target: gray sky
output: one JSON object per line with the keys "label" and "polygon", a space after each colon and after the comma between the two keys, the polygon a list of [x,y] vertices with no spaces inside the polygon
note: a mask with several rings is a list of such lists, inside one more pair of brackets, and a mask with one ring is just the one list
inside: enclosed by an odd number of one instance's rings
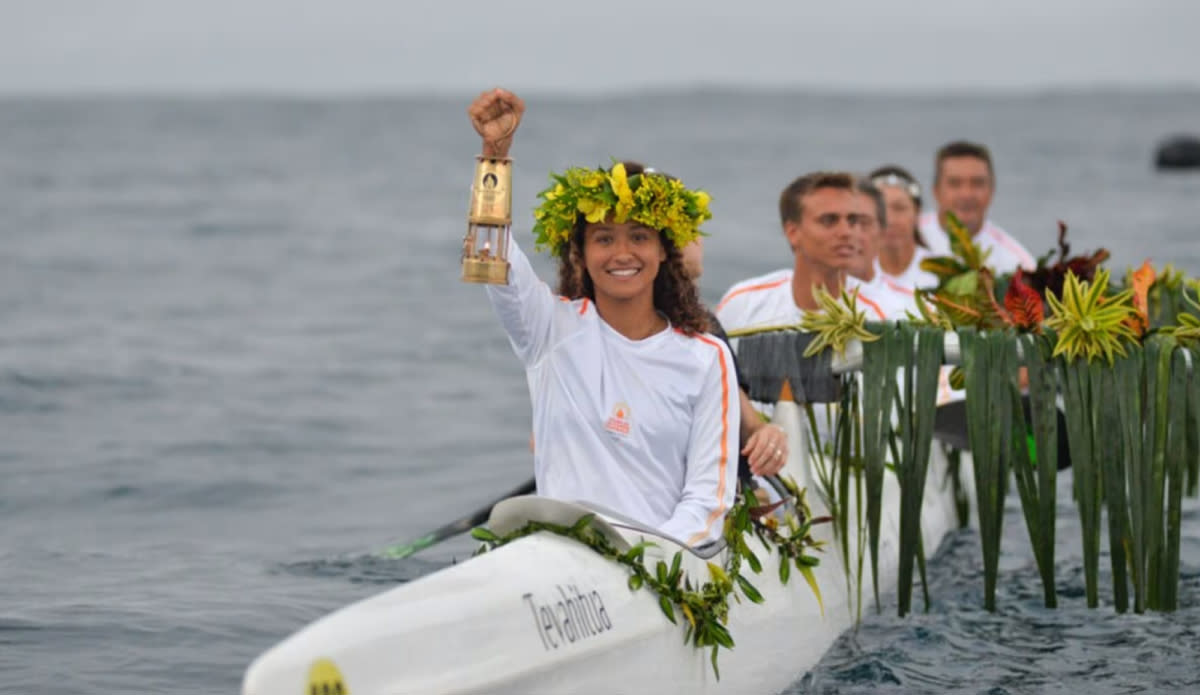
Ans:
{"label": "gray sky", "polygon": [[522,90],[612,91],[655,86],[736,85],[812,85],[854,90],[880,88],[1020,88],[1065,85],[1200,85],[1200,0],[747,0],[592,0],[491,0],[0,0],[0,92],[134,91],[139,92],[259,91],[325,93],[441,91],[459,93],[499,84]]}

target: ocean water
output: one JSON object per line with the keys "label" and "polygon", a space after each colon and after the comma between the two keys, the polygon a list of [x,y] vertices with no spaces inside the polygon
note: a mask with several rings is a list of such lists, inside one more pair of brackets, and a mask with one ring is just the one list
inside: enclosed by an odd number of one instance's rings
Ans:
{"label": "ocean water", "polygon": [[[530,475],[525,378],[479,289],[456,281],[476,136],[464,116],[469,97],[384,100],[64,98],[0,102],[0,690],[13,693],[233,692],[254,656],[309,621],[348,602],[445,566],[473,549],[468,540],[449,541],[405,562],[376,560],[371,552],[449,521]],[[951,138],[974,138],[992,145],[999,177],[992,217],[1039,255],[1053,247],[1059,218],[1068,222],[1075,251],[1110,248],[1117,269],[1151,258],[1200,273],[1200,173],[1165,175],[1151,169],[1154,144],[1165,134],[1200,130],[1200,93],[1134,92],[884,96],[713,91],[565,100],[532,94],[515,149],[517,238],[528,244],[528,211],[551,169],[636,158],[709,190],[715,199],[702,290],[710,302],[739,279],[789,264],[776,219],[777,192],[796,175],[817,168],[867,169],[885,162],[903,163],[927,183],[935,148]],[[1186,510],[1181,611],[1171,615],[1122,616],[1084,609],[1077,522],[1068,504],[1060,517],[1059,612],[1045,612],[1019,514],[1010,511],[998,614],[982,612],[979,548],[970,531],[950,537],[931,566],[935,602],[930,612],[904,619],[872,614],[789,692],[1133,692],[1200,686],[1200,512],[1193,501]]]}

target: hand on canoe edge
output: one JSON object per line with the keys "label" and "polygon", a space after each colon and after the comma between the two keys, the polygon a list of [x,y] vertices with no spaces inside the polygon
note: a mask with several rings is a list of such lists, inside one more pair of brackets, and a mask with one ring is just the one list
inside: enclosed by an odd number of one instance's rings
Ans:
{"label": "hand on canoe edge", "polygon": [[788,460],[788,443],[787,436],[783,429],[777,425],[765,423],[759,427],[748,437],[741,453],[747,456],[752,474],[762,476],[771,476],[776,474],[781,470]]}

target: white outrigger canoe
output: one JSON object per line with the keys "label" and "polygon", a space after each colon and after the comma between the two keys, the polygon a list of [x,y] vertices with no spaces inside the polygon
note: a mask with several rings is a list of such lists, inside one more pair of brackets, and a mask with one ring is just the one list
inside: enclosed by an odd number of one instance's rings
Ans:
{"label": "white outrigger canoe", "polygon": [[[830,523],[814,526],[813,537],[827,542],[814,571],[824,606],[798,572],[784,585],[779,581],[778,558],[753,538],[748,542],[763,564],[762,575],[742,569],[764,597],[763,604],[731,601],[728,626],[736,647],[719,651],[720,680],[713,672],[708,648],[699,649],[684,641],[684,629],[666,619],[652,590],[628,588],[629,570],[575,541],[546,531],[531,535],[343,608],[308,625],[256,659],[244,675],[243,695],[421,695],[614,693],[711,693],[762,694],[779,692],[812,668],[856,617],[856,593],[849,588]],[[946,460],[936,445],[930,463],[922,513],[923,547],[932,555],[946,533],[959,525]],[[513,498],[494,507],[488,527],[500,535],[535,519],[568,525],[594,510],[586,506],[530,496]],[[793,451],[783,473],[809,489],[808,500],[815,518],[827,514],[802,440],[801,411],[793,402],[778,405],[775,420],[787,430]],[[894,475],[885,475],[879,555],[880,591],[889,591],[897,581],[900,491]],[[616,516],[600,513],[593,524],[615,542],[626,547],[645,539],[658,545],[646,550],[647,567],[672,558],[680,545]],[[689,577],[708,578],[707,561],[721,563],[722,555],[704,559],[688,551],[682,564]],[[973,499],[969,455],[964,453],[960,478]],[[872,594],[869,561],[862,576],[864,601]],[[851,539],[858,534],[851,509]]]}

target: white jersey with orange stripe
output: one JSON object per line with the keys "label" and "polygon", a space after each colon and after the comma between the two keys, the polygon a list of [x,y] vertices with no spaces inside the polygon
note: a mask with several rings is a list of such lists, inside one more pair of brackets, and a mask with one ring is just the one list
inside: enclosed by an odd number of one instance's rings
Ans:
{"label": "white jersey with orange stripe", "polygon": [[[985,220],[984,225],[974,237],[975,244],[989,253],[986,264],[994,269],[997,274],[1014,273],[1019,266],[1030,272],[1036,268],[1036,260],[1020,242],[989,220]],[[951,255],[950,238],[940,224],[936,212],[927,212],[920,216],[920,230],[929,247],[931,254],[935,256]]]}
{"label": "white jersey with orange stripe", "polygon": [[588,299],[570,301],[558,296],[541,281],[516,243],[510,242],[510,285],[488,287],[488,294],[515,351],[525,365],[533,408],[534,464],[538,493],[552,498],[594,502],[631,517],[691,546],[721,538],[725,513],[734,501],[740,416],[738,390],[730,353],[722,342],[707,333],[689,337],[672,327],[642,340],[629,340],[607,324]]}
{"label": "white jersey with orange stripe", "polygon": [[[750,328],[762,328],[776,326],[794,326],[800,323],[804,312],[796,306],[792,289],[793,270],[786,269],[759,276],[737,283],[728,290],[713,312],[727,332]],[[883,320],[887,318],[885,310],[878,300],[860,288],[858,307],[867,313],[868,321]],[[816,434],[822,442],[831,442],[832,432],[825,424],[832,421],[832,410],[823,404],[815,407],[819,429]],[[774,403],[753,401],[756,410],[770,418],[774,412]],[[791,446],[798,446],[804,451],[807,444],[793,442]],[[811,436],[806,425],[806,437]]]}
{"label": "white jersey with orange stripe", "polygon": [[[775,326],[794,326],[802,320],[803,312],[795,303],[792,287],[793,271],[789,269],[776,271],[737,283],[730,288],[718,304],[714,313],[727,332],[742,329]],[[888,318],[886,306],[890,301],[873,295],[870,289],[859,284],[859,307],[866,312],[868,320],[883,320]]]}
{"label": "white jersey with orange stripe", "polygon": [[861,298],[867,298],[874,303],[883,314],[882,318],[889,321],[906,320],[908,313],[917,314],[917,309],[912,291],[907,290],[877,271],[871,281],[865,282],[853,277],[847,278],[847,290],[857,289],[860,299],[858,309],[868,314],[868,320],[877,320],[871,313],[870,309]]}
{"label": "white jersey with orange stripe", "polygon": [[898,275],[893,275],[884,271],[880,264],[876,262],[876,273],[884,276],[884,280],[889,280],[896,287],[900,288],[911,296],[914,289],[932,289],[937,287],[938,279],[936,275],[920,268],[921,261],[934,255],[928,249],[918,246],[914,250],[914,255],[908,267]]}

